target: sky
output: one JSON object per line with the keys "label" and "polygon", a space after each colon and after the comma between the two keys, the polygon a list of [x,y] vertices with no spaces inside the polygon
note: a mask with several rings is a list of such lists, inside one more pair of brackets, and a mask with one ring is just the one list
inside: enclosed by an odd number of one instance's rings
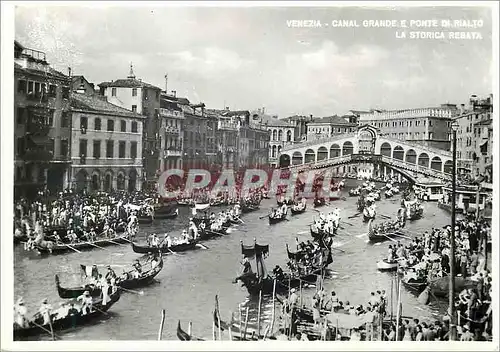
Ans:
{"label": "sky", "polygon": [[[226,106],[234,110],[252,110],[264,107],[268,113],[285,117],[297,114],[323,116],[346,113],[350,110],[417,108],[435,106],[444,103],[466,104],[470,95],[484,96],[492,92],[493,67],[492,58],[492,17],[490,8],[472,7],[379,8],[355,7],[217,7],[84,7],[80,6],[67,7],[17,7],[15,14],[15,38],[25,46],[46,52],[48,61],[64,74],[70,66],[74,75],[83,75],[94,84],[127,77],[132,61],[136,77],[165,89],[164,75],[168,73],[168,91],[174,90],[194,103],[204,102],[208,108],[221,109]],[[482,40],[396,38],[397,28],[364,28],[362,20],[408,20],[483,20],[483,27],[475,29],[454,29],[481,33]],[[322,22],[322,28],[292,28],[288,24],[290,20],[317,20]],[[331,20],[357,20],[360,28],[332,28]],[[442,31],[442,28],[413,28],[405,28],[408,36],[410,31]]]}

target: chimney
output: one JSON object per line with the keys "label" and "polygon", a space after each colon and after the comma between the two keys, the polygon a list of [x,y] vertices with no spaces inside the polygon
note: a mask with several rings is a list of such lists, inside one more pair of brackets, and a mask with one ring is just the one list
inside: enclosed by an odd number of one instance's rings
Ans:
{"label": "chimney", "polygon": [[168,74],[165,74],[164,79],[165,77],[165,92],[168,92]]}
{"label": "chimney", "polygon": [[226,111],[229,111],[229,107],[227,105],[225,108]]}
{"label": "chimney", "polygon": [[262,107],[262,114],[265,114],[265,107]]}
{"label": "chimney", "polygon": [[313,115],[311,113],[310,115],[310,119],[312,122],[313,118]]}
{"label": "chimney", "polygon": [[177,91],[173,90],[171,92],[174,97],[176,97],[176,92]]}
{"label": "chimney", "polygon": [[72,73],[71,67],[68,67],[68,76],[71,77]]}

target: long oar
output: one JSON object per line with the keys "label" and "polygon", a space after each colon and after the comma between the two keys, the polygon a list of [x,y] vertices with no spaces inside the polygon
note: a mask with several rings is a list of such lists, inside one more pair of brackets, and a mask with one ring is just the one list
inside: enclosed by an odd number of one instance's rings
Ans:
{"label": "long oar", "polygon": [[63,339],[49,330],[33,321],[30,321],[30,323],[31,323],[39,328],[43,330],[55,338],[59,339]]}
{"label": "long oar", "polygon": [[210,249],[208,247],[200,243],[197,243],[196,246],[201,248],[204,249]]}
{"label": "long oar", "polygon": [[180,255],[180,254],[176,252],[171,250],[171,249],[167,247],[167,250],[171,253],[175,255]]}
{"label": "long oar", "polygon": [[77,249],[67,244],[63,244],[74,251],[78,253],[81,253],[81,251],[77,250]]}
{"label": "long oar", "polygon": [[243,224],[245,224],[245,222],[240,218],[237,219]]}
{"label": "long oar", "polygon": [[90,242],[82,242],[87,244],[93,246],[100,249],[109,251],[109,249],[107,248],[102,247],[94,244]]}
{"label": "long oar", "polygon": [[122,246],[126,246],[127,245],[123,244],[110,240],[105,240],[105,241],[115,244]]}
{"label": "long oar", "polygon": [[382,214],[380,214],[378,215],[387,219],[392,219],[390,218],[392,217],[388,216]]}
{"label": "long oar", "polygon": [[355,226],[353,224],[345,221],[341,220],[342,222],[348,225],[353,226]]}
{"label": "long oar", "polygon": [[390,240],[394,242],[398,242],[397,241],[384,234],[381,234]]}
{"label": "long oar", "polygon": [[361,213],[357,213],[353,215],[348,217],[348,219],[354,218],[359,216],[360,214],[361,216]]}
{"label": "long oar", "polygon": [[263,215],[265,216],[260,216],[259,219],[260,220],[265,218],[269,216],[267,215]]}
{"label": "long oar", "polygon": [[128,289],[121,287],[120,288],[120,289],[130,293],[133,293],[139,295],[144,295],[144,293],[141,289],[141,291],[137,291]]}

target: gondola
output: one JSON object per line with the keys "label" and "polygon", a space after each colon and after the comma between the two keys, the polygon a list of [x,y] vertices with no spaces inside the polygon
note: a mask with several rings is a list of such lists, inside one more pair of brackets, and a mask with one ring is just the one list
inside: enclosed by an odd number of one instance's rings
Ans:
{"label": "gondola", "polygon": [[381,233],[375,233],[372,228],[372,219],[369,220],[368,229],[368,237],[371,243],[380,242],[382,242],[388,240],[389,240],[394,237],[406,237],[403,232],[398,229],[399,230],[392,230],[387,232]]}
{"label": "gondola", "polygon": [[201,247],[198,240],[190,240],[189,243],[183,243],[171,246],[172,247],[159,247],[141,246],[136,244],[132,242],[132,248],[135,253],[146,254],[151,253],[155,253],[161,250],[162,254],[167,254],[172,253],[183,252],[197,249]]}
{"label": "gondola", "polygon": [[177,201],[177,204],[180,206],[192,206],[194,203],[195,202],[191,199],[181,199]]}
{"label": "gondola", "polygon": [[246,203],[242,203],[241,206],[241,212],[243,213],[247,213],[255,211],[259,209],[260,208],[259,204]]}
{"label": "gondola", "polygon": [[362,212],[363,218],[363,222],[369,222],[369,221],[374,219],[376,215],[376,210],[370,207],[365,207]]}
{"label": "gondola", "polygon": [[181,326],[180,320],[179,319],[178,323],[176,335],[180,341],[205,341],[204,339],[193,337],[191,336],[182,329]]}
{"label": "gondola", "polygon": [[99,239],[95,241],[91,242],[82,242],[63,244],[57,244],[51,241],[44,241],[47,242],[51,242],[53,245],[45,246],[35,245],[35,250],[37,250],[39,254],[55,254],[72,251],[76,251],[92,249],[96,248],[96,246],[102,247],[107,246],[119,244],[129,243],[129,233],[122,233],[112,238],[106,239]]}
{"label": "gondola", "polygon": [[313,206],[316,208],[317,207],[323,206],[327,203],[326,202],[325,198],[321,197],[322,198],[315,198],[313,202]]}
{"label": "gondola", "polygon": [[288,206],[290,206],[294,204],[294,203],[293,199],[289,199],[287,200],[282,200],[284,201],[277,200],[277,205],[281,207],[282,206],[285,204]]}
{"label": "gondola", "polygon": [[305,203],[302,203],[298,204],[291,206],[290,211],[291,209],[291,214],[294,215],[300,214],[305,212],[307,207],[307,204]]}
{"label": "gondola", "polygon": [[109,296],[109,300],[104,306],[102,303],[102,299],[96,299],[93,303],[94,311],[84,315],[80,311],[76,314],[71,316],[68,313],[64,318],[56,319],[52,315],[51,324],[42,325],[43,323],[43,319],[40,315],[34,320],[28,322],[28,327],[21,327],[14,323],[13,332],[14,340],[20,340],[32,336],[37,336],[52,331],[56,332],[73,328],[91,323],[106,313],[120,298],[120,291],[118,290]]}
{"label": "gondola", "polygon": [[[160,255],[160,261],[156,267],[152,270],[147,271],[139,278],[133,278],[128,272],[126,278],[119,277],[116,283],[119,287],[127,289],[132,289],[145,286],[151,284],[156,276],[157,276],[162,269],[164,264],[162,257]],[[64,288],[60,286],[60,281],[58,275],[55,275],[55,279],[57,291],[58,291],[59,297],[67,299],[72,298],[76,298],[84,293],[87,289],[93,297],[100,297],[101,289],[91,285],[82,286],[70,288]]]}
{"label": "gondola", "polygon": [[332,232],[327,232],[323,230],[319,229],[313,230],[312,224],[310,227],[310,231],[311,235],[315,240],[319,240],[326,237],[334,237],[336,234],[337,228],[334,228]]}
{"label": "gondola", "polygon": [[268,216],[270,225],[278,223],[282,221],[287,220],[286,217],[287,217],[287,213],[281,213],[277,216],[272,216],[270,213]]}

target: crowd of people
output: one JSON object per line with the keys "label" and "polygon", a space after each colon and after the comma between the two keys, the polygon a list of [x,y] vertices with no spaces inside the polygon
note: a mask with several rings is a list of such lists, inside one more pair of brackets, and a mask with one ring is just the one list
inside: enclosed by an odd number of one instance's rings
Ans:
{"label": "crowd of people", "polygon": [[320,233],[324,233],[330,236],[334,235],[339,226],[340,220],[340,208],[336,208],[332,211],[327,214],[320,212],[318,217],[314,218],[314,222],[311,226],[313,232]]}

